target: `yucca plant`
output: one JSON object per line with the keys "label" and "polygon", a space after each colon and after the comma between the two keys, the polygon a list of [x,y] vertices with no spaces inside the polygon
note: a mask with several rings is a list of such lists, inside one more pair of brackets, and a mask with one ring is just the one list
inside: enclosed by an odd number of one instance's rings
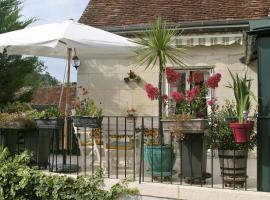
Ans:
{"label": "yucca plant", "polygon": [[252,96],[255,100],[254,95],[251,90],[251,84],[252,80],[247,78],[246,74],[245,73],[244,77],[241,77],[237,74],[233,75],[231,71],[229,69],[229,72],[233,82],[228,85],[227,87],[233,89],[236,102],[236,108],[238,121],[239,123],[243,123],[244,121],[244,117],[243,113],[246,112],[248,112],[250,108],[250,104],[251,98]]}
{"label": "yucca plant", "polygon": [[[163,21],[161,17],[158,17],[153,25],[151,25],[149,29],[145,30],[142,34],[138,35],[135,43],[139,44],[141,47],[137,52],[136,50],[137,56],[137,61],[138,65],[142,65],[146,67],[146,69],[150,68],[154,68],[157,64],[159,67],[159,79],[158,88],[160,93],[158,98],[159,104],[159,122],[162,118],[162,100],[161,96],[163,75],[168,62],[171,64],[175,64],[179,66],[185,66],[184,61],[183,63],[184,48],[175,46],[173,43],[173,39],[179,34],[179,30],[173,29],[168,29],[166,25],[165,21]],[[159,123],[159,142],[162,143],[163,139],[162,129],[162,125],[163,124]]]}

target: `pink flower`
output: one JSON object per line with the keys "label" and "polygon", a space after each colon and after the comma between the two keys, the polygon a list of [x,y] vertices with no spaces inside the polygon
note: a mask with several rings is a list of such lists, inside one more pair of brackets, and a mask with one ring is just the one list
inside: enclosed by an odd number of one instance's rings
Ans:
{"label": "pink flower", "polygon": [[178,103],[184,100],[184,95],[182,93],[175,91],[174,91],[171,96],[172,96],[173,100]]}
{"label": "pink flower", "polygon": [[175,70],[171,69],[167,67],[166,70],[166,76],[167,80],[170,85],[175,85],[176,83],[180,78],[181,74],[179,73]]}
{"label": "pink flower", "polygon": [[207,103],[209,106],[213,106],[215,103],[215,99],[209,99],[207,102]]}
{"label": "pink flower", "polygon": [[145,87],[147,94],[148,98],[153,101],[154,100],[156,100],[157,99],[159,95],[159,91],[157,87],[155,87],[151,84],[147,83],[145,86]]}
{"label": "pink flower", "polygon": [[214,89],[218,87],[218,83],[219,83],[221,79],[221,74],[219,73],[217,73],[209,77],[205,83],[205,85],[209,88],[210,88]]}

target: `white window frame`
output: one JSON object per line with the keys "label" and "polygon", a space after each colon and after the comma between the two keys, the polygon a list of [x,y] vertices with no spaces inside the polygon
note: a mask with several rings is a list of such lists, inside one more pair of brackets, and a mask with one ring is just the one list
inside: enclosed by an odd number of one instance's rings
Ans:
{"label": "white window frame", "polygon": [[[193,71],[209,71],[209,76],[212,76],[214,73],[214,66],[189,66],[184,68],[180,68],[175,66],[167,66],[171,69],[177,70],[178,72],[182,73],[184,72],[188,74],[188,72]],[[163,83],[165,83],[164,87],[164,91],[163,92],[169,96],[170,96],[170,86],[167,81],[166,76],[165,74]],[[206,101],[210,99],[214,98],[214,90],[210,88],[209,91],[208,95],[206,97]],[[186,79],[186,90],[190,89],[190,85],[187,81],[187,77]],[[165,109],[166,111],[166,116],[168,116],[168,106],[170,105],[166,105]],[[207,111],[208,110],[209,113],[210,108],[208,105]],[[208,77],[204,77],[205,81],[207,78]]]}

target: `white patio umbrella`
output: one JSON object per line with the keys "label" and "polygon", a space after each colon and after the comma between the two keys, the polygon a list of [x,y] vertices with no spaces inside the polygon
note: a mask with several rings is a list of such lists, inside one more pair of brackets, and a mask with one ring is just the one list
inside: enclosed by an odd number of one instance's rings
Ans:
{"label": "white patio umbrella", "polygon": [[68,103],[69,95],[71,57],[76,54],[81,60],[94,58],[129,57],[134,56],[134,50],[138,46],[126,38],[89,26],[78,23],[70,20],[59,23],[52,23],[23,29],[11,32],[0,34],[0,50],[2,53],[5,49],[8,54],[18,54],[40,56],[60,58],[68,59],[68,61],[67,91],[66,96],[65,123],[64,134],[64,149],[67,149],[67,121],[69,106],[69,101]]}

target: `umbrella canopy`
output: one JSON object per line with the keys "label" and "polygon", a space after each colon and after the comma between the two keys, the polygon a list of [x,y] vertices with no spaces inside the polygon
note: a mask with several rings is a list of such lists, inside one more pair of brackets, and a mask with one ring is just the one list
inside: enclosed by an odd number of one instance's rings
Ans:
{"label": "umbrella canopy", "polygon": [[129,57],[135,55],[134,51],[137,45],[126,38],[89,26],[74,22],[74,21],[69,20],[61,23],[54,23],[27,28],[11,32],[0,34],[0,51],[3,52],[5,48],[8,54],[19,54],[40,56],[60,58],[64,58],[68,60],[67,86],[66,99],[64,138],[64,149],[67,150],[67,122],[69,103],[68,101],[69,97],[70,71],[70,64],[72,53],[79,56],[80,59],[102,58]]}
{"label": "umbrella canopy", "polygon": [[108,58],[113,57],[128,57],[134,55],[134,49],[137,45],[126,38],[89,26],[75,22],[70,20],[58,23],[54,23],[26,28],[21,30],[0,34],[0,50],[2,53],[5,48],[9,54],[19,54],[40,56],[60,58],[67,58],[67,48],[75,49],[78,56],[82,59],[100,58],[104,57]]}

